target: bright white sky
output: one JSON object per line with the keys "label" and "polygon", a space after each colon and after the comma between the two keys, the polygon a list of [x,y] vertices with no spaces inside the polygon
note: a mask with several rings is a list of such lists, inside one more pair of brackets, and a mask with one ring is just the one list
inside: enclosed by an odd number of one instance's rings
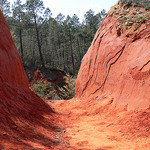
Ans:
{"label": "bright white sky", "polygon": [[[56,17],[60,12],[64,15],[66,16],[69,15],[72,17],[75,13],[80,19],[80,21],[82,21],[84,17],[84,14],[90,9],[92,9],[95,13],[95,14],[99,12],[103,9],[106,9],[104,10],[109,11],[110,8],[118,2],[118,0],[43,0],[44,4],[45,7],[49,7],[52,13],[52,17]],[[15,0],[8,0],[11,4],[11,5],[13,4]],[[22,0],[22,1],[24,4],[26,0]]]}

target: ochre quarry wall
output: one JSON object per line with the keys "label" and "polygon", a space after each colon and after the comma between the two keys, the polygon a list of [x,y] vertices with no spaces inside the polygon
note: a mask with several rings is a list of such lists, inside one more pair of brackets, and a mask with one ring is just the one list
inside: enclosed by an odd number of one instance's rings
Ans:
{"label": "ochre quarry wall", "polygon": [[[55,131],[58,130],[57,126],[58,120],[56,115],[51,107],[43,100],[39,97],[31,90],[29,88],[29,83],[26,75],[19,55],[12,38],[10,32],[9,28],[3,15],[0,10],[0,149],[14,149],[18,150],[37,149],[53,149],[52,147],[58,144],[55,138]],[[57,119],[57,123],[55,122]]]}
{"label": "ochre quarry wall", "polygon": [[22,62],[15,45],[11,36],[10,35],[10,31],[7,23],[6,22],[4,17],[1,11],[0,12],[0,82],[4,82],[11,83],[14,85],[20,85],[25,87],[29,87],[29,85],[27,77],[23,68]]}
{"label": "ochre quarry wall", "polygon": [[116,18],[112,14],[108,13],[102,24],[97,32],[91,45],[88,51],[84,57],[81,64],[77,79],[76,84],[75,92],[76,98],[87,99],[91,99],[96,100],[106,96],[111,98],[111,103],[115,105],[125,105],[129,109],[144,109],[149,108],[150,104],[150,20],[148,20],[144,23],[135,31],[131,34],[127,33],[126,29],[123,29],[118,32],[117,28],[118,26],[118,22]]}

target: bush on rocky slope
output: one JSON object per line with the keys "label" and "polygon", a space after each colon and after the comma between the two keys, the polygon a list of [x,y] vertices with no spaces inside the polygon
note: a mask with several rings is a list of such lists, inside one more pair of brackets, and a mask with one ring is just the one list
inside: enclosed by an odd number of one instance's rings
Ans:
{"label": "bush on rocky slope", "polygon": [[44,71],[40,69],[36,69],[38,70],[33,71],[30,76],[30,86],[33,91],[36,92],[37,95],[47,100],[59,100],[63,99],[67,100],[72,98],[73,96],[74,98],[75,81],[75,77],[71,77],[70,75],[63,74],[62,71],[58,70],[53,70],[45,69]]}
{"label": "bush on rocky slope", "polygon": [[136,6],[143,7],[148,10],[150,10],[150,0],[120,0],[121,3],[125,6]]}

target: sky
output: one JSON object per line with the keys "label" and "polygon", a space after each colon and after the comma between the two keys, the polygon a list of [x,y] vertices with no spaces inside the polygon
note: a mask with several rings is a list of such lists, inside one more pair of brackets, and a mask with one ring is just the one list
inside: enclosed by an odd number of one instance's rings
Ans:
{"label": "sky", "polygon": [[[43,0],[44,4],[44,6],[50,8],[50,9],[52,13],[52,17],[56,17],[59,13],[61,13],[66,16],[68,15],[72,17],[75,13],[80,19],[80,21],[82,21],[84,17],[84,14],[90,9],[92,9],[95,13],[95,14],[99,12],[103,9],[106,9],[104,10],[109,11],[111,7],[117,3],[119,1],[117,0]],[[8,0],[12,6],[15,0]],[[26,0],[22,0],[22,1],[24,4]]]}

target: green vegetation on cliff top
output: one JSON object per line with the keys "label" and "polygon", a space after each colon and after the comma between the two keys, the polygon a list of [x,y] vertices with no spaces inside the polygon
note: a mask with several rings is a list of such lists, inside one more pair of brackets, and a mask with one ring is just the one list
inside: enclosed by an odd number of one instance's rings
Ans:
{"label": "green vegetation on cliff top", "polygon": [[120,0],[121,3],[125,6],[134,6],[143,7],[147,10],[150,10],[150,0]]}

